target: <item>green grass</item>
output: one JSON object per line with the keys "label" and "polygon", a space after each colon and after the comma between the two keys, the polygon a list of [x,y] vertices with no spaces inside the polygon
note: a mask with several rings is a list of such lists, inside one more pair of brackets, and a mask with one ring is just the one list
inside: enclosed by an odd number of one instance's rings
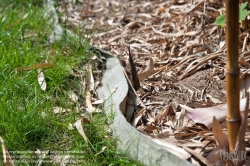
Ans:
{"label": "green grass", "polygon": [[[80,73],[86,78],[88,74],[84,69],[84,64],[91,63],[92,53],[88,50],[89,46],[89,38],[84,43],[65,34],[61,40],[54,43],[49,42],[49,37],[52,31],[51,27],[43,17],[42,0],[37,1],[27,0],[0,0],[0,81],[0,135],[4,140],[7,148],[13,157],[20,162],[16,161],[16,165],[38,165],[30,162],[38,159],[34,152],[38,149],[41,151],[51,151],[43,160],[51,161],[51,157],[56,150],[58,155],[68,154],[72,157],[77,157],[82,160],[80,165],[138,165],[126,157],[116,153],[114,140],[110,137],[108,126],[113,117],[108,117],[103,113],[98,113],[90,115],[84,115],[89,119],[89,123],[83,124],[84,130],[89,140],[88,146],[82,137],[76,129],[70,130],[68,124],[73,124],[81,117],[82,111],[76,111],[76,106],[85,107],[85,93],[80,85],[81,79],[73,73]],[[18,68],[29,66],[46,62],[54,64],[55,66],[43,70],[47,87],[45,91],[41,90],[37,80],[38,73],[36,69],[25,71],[17,71]],[[74,91],[79,98],[78,103],[70,102],[70,97],[67,95],[69,91]],[[67,113],[56,114],[52,111],[55,106],[70,109]],[[4,160],[0,151],[0,160]],[[24,155],[22,161],[20,154]],[[103,148],[105,149],[102,153]]]}

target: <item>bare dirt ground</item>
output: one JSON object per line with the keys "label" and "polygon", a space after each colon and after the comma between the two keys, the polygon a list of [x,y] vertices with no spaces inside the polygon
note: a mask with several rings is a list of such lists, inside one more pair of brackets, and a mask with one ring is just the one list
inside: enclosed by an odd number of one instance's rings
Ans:
{"label": "bare dirt ground", "polygon": [[[225,41],[225,28],[214,24],[216,17],[225,12],[225,5],[223,1],[211,0],[205,1],[191,0],[171,0],[167,1],[157,0],[143,0],[139,1],[133,0],[61,0],[58,4],[58,10],[61,15],[61,23],[72,29],[90,35],[94,32],[91,38],[91,44],[107,51],[119,58],[128,75],[131,76],[131,68],[129,63],[128,46],[130,46],[131,52],[140,82],[141,87],[137,92],[141,100],[145,106],[137,105],[134,115],[127,120],[140,131],[157,138],[163,137],[177,140],[202,156],[207,156],[216,145],[211,132],[208,128],[197,126],[190,128],[186,126],[181,126],[184,128],[178,128],[173,118],[174,113],[182,113],[179,103],[194,108],[211,107],[226,102],[225,79],[226,52]],[[249,60],[248,30],[241,25],[239,39],[239,62],[242,79],[248,72]],[[205,165],[197,156],[188,160],[197,165]]]}

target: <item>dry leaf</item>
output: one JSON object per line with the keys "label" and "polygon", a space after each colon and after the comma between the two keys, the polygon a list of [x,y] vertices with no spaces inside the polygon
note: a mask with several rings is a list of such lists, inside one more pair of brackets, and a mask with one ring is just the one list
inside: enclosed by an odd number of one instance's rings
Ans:
{"label": "dry leaf", "polygon": [[41,71],[43,70],[39,68],[37,69],[38,73],[38,82],[42,90],[45,91],[46,89],[46,83],[44,75],[45,74]]}
{"label": "dry leaf", "polygon": [[146,107],[138,95],[131,82],[124,68],[122,68],[123,70],[123,72],[126,78],[129,85],[133,92],[136,97],[136,105],[140,105],[145,108]]}
{"label": "dry leaf", "polygon": [[245,162],[245,166],[249,166],[250,164],[250,158]]}
{"label": "dry leaf", "polygon": [[78,96],[72,91],[68,91],[67,94],[68,95],[70,100],[75,103],[79,102],[78,101]]}
{"label": "dry leaf", "polygon": [[151,75],[156,73],[160,71],[161,70],[150,70],[152,71],[148,71],[141,73],[138,74],[139,81],[141,82],[146,78]]}
{"label": "dry leaf", "polygon": [[242,57],[239,57],[239,65],[247,67],[249,66],[249,62],[247,61],[245,61],[247,60]]}
{"label": "dry leaf", "polygon": [[89,81],[88,86],[90,91],[94,91],[95,89],[95,82],[94,77],[92,73],[92,70],[89,70]]}
{"label": "dry leaf", "polygon": [[198,161],[196,161],[192,156],[191,159],[191,163],[195,166],[201,166]]}
{"label": "dry leaf", "polygon": [[219,146],[218,146],[212,150],[206,157],[206,159],[214,165],[219,165],[217,166],[222,165],[226,165],[226,160],[221,160],[221,150]]}
{"label": "dry leaf", "polygon": [[158,114],[155,118],[156,123],[157,122],[161,121],[164,117],[170,115],[174,115],[174,111],[172,105],[168,105],[167,107],[163,107],[162,112]]}
{"label": "dry leaf", "polygon": [[69,164],[70,162],[70,155],[63,155],[60,161],[60,166],[65,166]]}
{"label": "dry leaf", "polygon": [[94,105],[99,105],[103,103],[104,101],[100,99],[98,100],[97,100],[91,103]]}
{"label": "dry leaf", "polygon": [[90,113],[92,113],[95,109],[92,104],[91,97],[92,99],[90,91],[87,91],[86,100],[87,107],[87,111]]}
{"label": "dry leaf", "polygon": [[157,127],[151,124],[151,125],[146,126],[144,129],[145,132],[152,132],[152,131],[157,129]]}
{"label": "dry leaf", "polygon": [[124,27],[124,31],[130,29],[132,29],[139,26],[139,23],[135,21],[134,21],[132,22],[131,22]]}
{"label": "dry leaf", "polygon": [[245,156],[246,151],[245,146],[245,135],[247,126],[247,122],[249,109],[249,92],[247,92],[246,97],[246,101],[247,101],[245,106],[245,110],[242,113],[242,120],[238,134],[237,139],[235,150],[234,154],[235,153],[239,155],[237,155],[238,162],[237,164],[242,166],[246,159]]}
{"label": "dry leaf", "polygon": [[188,124],[188,120],[189,120],[187,116],[186,117],[186,113],[185,109],[182,109],[181,112],[176,113],[177,127],[178,128],[182,128]]}
{"label": "dry leaf", "polygon": [[40,69],[38,68],[42,69],[49,68],[55,66],[54,64],[46,63],[39,63],[32,66],[29,66],[17,68],[18,73],[20,71],[28,71],[36,69]]}
{"label": "dry leaf", "polygon": [[88,143],[88,139],[86,135],[85,134],[84,130],[82,126],[82,119],[77,120],[74,124],[74,125],[77,129],[80,134],[81,134],[84,139],[87,145]]}
{"label": "dry leaf", "polygon": [[184,148],[183,149],[195,156],[197,158],[207,166],[213,166],[208,160],[201,155],[197,153],[193,150],[183,145],[180,146]]}
{"label": "dry leaf", "polygon": [[217,141],[219,145],[222,150],[228,150],[228,142],[227,138],[223,132],[222,128],[220,124],[214,116],[213,118],[213,127],[212,131],[216,141]]}
{"label": "dry leaf", "polygon": [[74,129],[74,125],[73,125],[70,123],[69,122],[68,129],[69,130],[73,130]]}
{"label": "dry leaf", "polygon": [[71,110],[60,107],[54,107],[53,110],[54,113],[56,114],[68,112]]}
{"label": "dry leaf", "polygon": [[14,166],[14,163],[6,147],[4,143],[4,141],[2,137],[0,137],[0,141],[2,146],[3,160],[3,161],[5,164],[5,166]]}
{"label": "dry leaf", "polygon": [[218,104],[222,104],[223,102],[216,98],[215,98],[212,96],[208,94],[206,96],[210,98],[211,99],[213,103]]}
{"label": "dry leaf", "polygon": [[44,119],[47,115],[44,111],[42,112],[41,113],[41,117]]}
{"label": "dry leaf", "polygon": [[161,7],[163,8],[159,8],[155,14],[156,15],[162,14],[161,13],[166,11],[169,7]]}
{"label": "dry leaf", "polygon": [[145,110],[143,107],[136,115],[134,119],[133,126],[136,126],[139,121],[143,115],[145,111]]}
{"label": "dry leaf", "polygon": [[137,72],[132,58],[130,50],[130,46],[128,46],[128,50],[129,60],[131,68],[132,80],[132,84],[135,90],[137,91],[140,87],[140,82],[138,78]]}
{"label": "dry leaf", "polygon": [[222,48],[225,46],[225,41],[221,41],[219,45],[221,49]]}
{"label": "dry leaf", "polygon": [[81,119],[83,124],[89,124],[90,122],[91,121],[87,118],[85,117],[81,117],[83,118]]}
{"label": "dry leaf", "polygon": [[49,151],[49,150],[44,151],[40,151],[38,148],[35,152],[35,153],[38,157],[40,159],[38,159],[36,164],[38,165],[36,166],[41,166],[42,165],[44,160],[47,155],[48,157]]}
{"label": "dry leaf", "polygon": [[198,30],[200,31],[194,31],[186,32],[183,30],[178,31],[180,32],[174,33],[165,33],[157,30],[152,27],[152,30],[157,34],[167,37],[172,37],[187,36],[193,36],[198,34],[202,31]]}
{"label": "dry leaf", "polygon": [[149,66],[149,71],[154,70],[154,62],[152,58],[150,58],[149,61],[148,68]]}
{"label": "dry leaf", "polygon": [[[225,120],[227,112],[227,105],[221,105],[213,107],[199,108],[194,109],[184,105],[179,105],[187,111],[187,114],[191,120],[192,120],[196,123],[198,123],[203,124],[209,128],[213,127],[212,126],[213,117],[215,116],[218,121],[221,122]],[[244,111],[245,109],[246,101],[247,103],[246,98],[240,100],[240,111]]]}
{"label": "dry leaf", "polygon": [[105,146],[103,147],[102,147],[101,151],[94,155],[95,156],[97,156],[105,151],[106,148],[107,150],[107,147]]}
{"label": "dry leaf", "polygon": [[95,87],[95,83],[92,70],[92,65],[91,64],[87,64],[85,65],[87,70],[88,70],[89,74],[87,80],[87,84],[88,88],[91,92],[94,91]]}

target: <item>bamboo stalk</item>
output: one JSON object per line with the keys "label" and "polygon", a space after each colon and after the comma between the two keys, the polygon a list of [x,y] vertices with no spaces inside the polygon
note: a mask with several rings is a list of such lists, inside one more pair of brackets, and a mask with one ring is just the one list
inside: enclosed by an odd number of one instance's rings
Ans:
{"label": "bamboo stalk", "polygon": [[240,72],[238,64],[238,44],[239,22],[239,0],[226,0],[226,30],[227,52],[227,60],[228,58],[226,69],[226,79],[227,101],[228,107],[227,120],[228,138],[229,144],[229,148],[231,152],[234,152],[236,143],[237,137],[241,123],[241,118],[239,110],[239,95],[240,87],[239,76]]}

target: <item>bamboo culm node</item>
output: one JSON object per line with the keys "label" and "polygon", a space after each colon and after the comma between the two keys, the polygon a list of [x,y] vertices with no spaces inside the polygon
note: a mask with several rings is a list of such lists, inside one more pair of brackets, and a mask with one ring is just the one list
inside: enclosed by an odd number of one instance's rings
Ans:
{"label": "bamboo culm node", "polygon": [[240,73],[240,69],[238,68],[239,69],[229,70],[231,69],[226,69],[226,74],[231,75],[238,75]]}
{"label": "bamboo culm node", "polygon": [[238,122],[242,122],[241,121],[242,118],[240,117],[238,118],[234,118],[236,119],[230,118],[231,119],[227,118],[226,117],[226,121],[230,123]]}

